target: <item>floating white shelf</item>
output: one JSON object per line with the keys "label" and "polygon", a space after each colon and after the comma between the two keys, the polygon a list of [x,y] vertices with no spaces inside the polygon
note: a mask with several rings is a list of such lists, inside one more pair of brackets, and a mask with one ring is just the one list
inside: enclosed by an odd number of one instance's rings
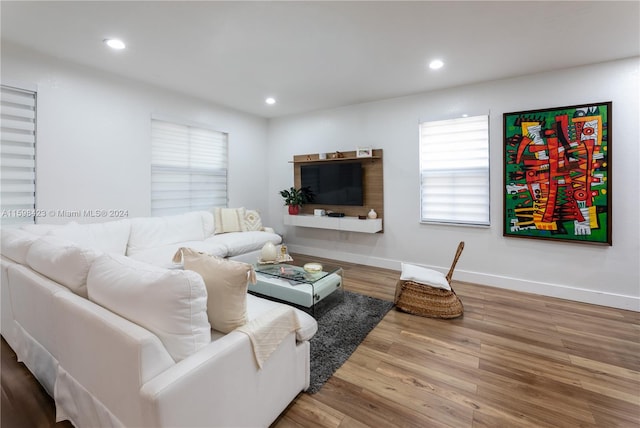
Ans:
{"label": "floating white shelf", "polygon": [[382,231],[382,219],[370,219],[362,220],[357,217],[352,217],[348,216],[342,217],[317,216],[307,214],[291,215],[284,213],[284,224],[292,226],[348,231],[366,233],[376,233]]}

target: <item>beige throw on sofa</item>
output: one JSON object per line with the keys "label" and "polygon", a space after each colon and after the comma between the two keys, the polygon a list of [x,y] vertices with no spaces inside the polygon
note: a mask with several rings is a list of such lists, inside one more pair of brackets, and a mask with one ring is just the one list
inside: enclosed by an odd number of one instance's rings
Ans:
{"label": "beige throw on sofa", "polygon": [[251,341],[257,365],[260,369],[274,350],[275,351],[289,333],[299,330],[300,324],[293,307],[283,305],[261,315],[261,316],[238,328],[236,330],[244,333],[248,335]]}

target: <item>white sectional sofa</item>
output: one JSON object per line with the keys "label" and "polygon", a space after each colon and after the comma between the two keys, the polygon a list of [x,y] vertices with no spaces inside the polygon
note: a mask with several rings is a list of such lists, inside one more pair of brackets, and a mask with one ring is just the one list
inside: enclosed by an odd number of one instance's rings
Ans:
{"label": "white sectional sofa", "polygon": [[[271,230],[248,230],[241,223],[239,231],[223,233],[213,214],[205,211],[167,217],[128,219],[97,224],[37,225],[2,230],[1,334],[55,401],[57,420],[69,419],[76,427],[249,427],[268,426],[309,383],[309,340],[318,329],[315,320],[306,313],[293,309],[297,322],[295,330],[285,332],[283,338],[259,369],[251,339],[239,329],[224,333],[209,328],[207,317],[207,296],[203,278],[195,272],[182,269],[172,260],[177,250],[184,247],[232,259],[255,260],[265,242],[280,243],[280,237]],[[247,294],[246,309],[248,321],[262,320],[283,307],[279,304]]]}

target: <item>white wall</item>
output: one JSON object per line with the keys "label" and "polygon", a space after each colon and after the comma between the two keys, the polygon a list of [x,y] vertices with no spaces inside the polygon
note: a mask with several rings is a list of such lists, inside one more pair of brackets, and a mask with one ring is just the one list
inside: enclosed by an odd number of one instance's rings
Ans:
{"label": "white wall", "polygon": [[[640,285],[639,176],[640,154],[638,141],[639,105],[639,59],[626,60],[469,86],[271,120],[269,126],[270,195],[276,195],[278,190],[293,185],[293,167],[289,162],[295,154],[353,150],[356,146],[367,145],[384,150],[384,188],[385,206],[384,233],[374,235],[282,226],[283,207],[279,197],[270,198],[270,213],[292,250],[319,256],[399,269],[399,261],[413,262],[444,270],[450,265],[457,243],[464,239],[466,247],[456,270],[455,279],[611,306],[640,310]],[[502,237],[502,114],[508,112],[612,100],[612,181],[613,247]],[[491,228],[478,228],[419,224],[418,121],[456,117],[463,113],[476,114],[490,113],[491,169]]]}
{"label": "white wall", "polygon": [[[150,216],[150,120],[152,115],[159,115],[180,121],[195,122],[229,134],[229,207],[243,206],[259,209],[265,216],[265,223],[269,224],[265,157],[267,148],[266,139],[267,123],[265,119],[217,106],[201,100],[180,95],[169,91],[34,53],[3,43],[2,60],[2,82],[37,85],[38,96],[37,147],[37,208],[47,212],[51,210],[120,209],[128,210],[129,217]],[[71,218],[60,215],[38,220],[50,223],[63,223],[68,221],[91,222],[105,220],[85,217]]]}
{"label": "white wall", "polygon": [[[230,134],[229,206],[245,206],[261,209],[266,224],[274,225],[294,251],[398,269],[400,260],[447,270],[458,241],[464,240],[467,245],[455,274],[456,279],[619,307],[640,310],[640,234],[638,216],[640,205],[638,195],[640,154],[637,128],[639,121],[639,58],[470,86],[266,121],[256,117],[161,89],[34,53],[3,43],[2,62],[2,81],[38,85],[37,206],[46,210],[127,209],[130,217],[150,215],[150,116],[156,114],[204,124]],[[613,247],[607,247],[502,237],[502,116],[503,112],[613,100],[612,153]],[[418,121],[488,112],[491,116],[491,228],[475,228],[419,224]],[[362,144],[384,149],[385,233],[374,235],[282,226],[283,207],[277,191],[292,184],[293,166],[289,162],[295,154],[351,150]],[[89,222],[103,219],[57,217],[42,219],[47,222]]]}

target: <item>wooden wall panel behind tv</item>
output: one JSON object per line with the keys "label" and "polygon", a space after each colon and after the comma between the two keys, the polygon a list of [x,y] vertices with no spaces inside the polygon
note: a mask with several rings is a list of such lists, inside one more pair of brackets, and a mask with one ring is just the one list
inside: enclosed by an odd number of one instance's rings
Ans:
{"label": "wooden wall panel behind tv", "polygon": [[342,212],[347,216],[352,216],[367,215],[370,209],[374,209],[378,215],[378,218],[384,219],[383,163],[383,149],[373,149],[371,158],[358,158],[355,151],[340,152],[343,157],[336,158],[332,158],[333,153],[327,153],[327,159],[319,159],[319,153],[311,154],[295,155],[293,160],[294,170],[294,184],[297,189],[301,186],[301,178],[300,169],[302,165],[323,162],[333,162],[360,161],[362,166],[363,178],[363,206],[326,205],[310,204],[306,204],[301,208],[301,213],[306,214],[313,214],[314,209],[321,209],[330,210],[336,212]]}

